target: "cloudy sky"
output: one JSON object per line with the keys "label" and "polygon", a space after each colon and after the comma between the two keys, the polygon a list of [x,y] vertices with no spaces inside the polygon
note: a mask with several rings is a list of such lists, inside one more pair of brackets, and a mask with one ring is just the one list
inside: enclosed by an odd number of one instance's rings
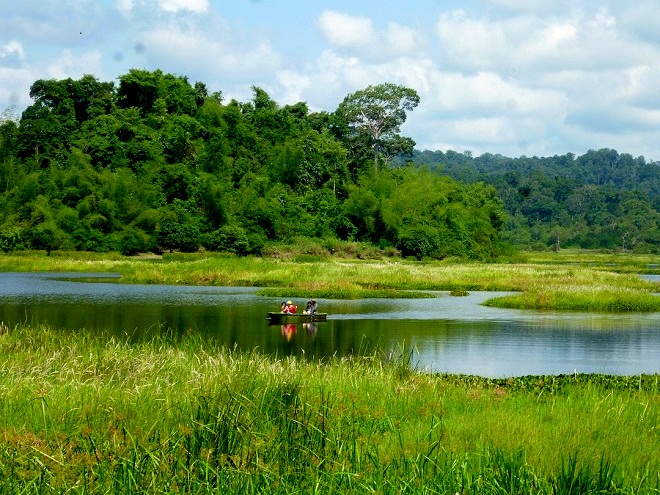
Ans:
{"label": "cloudy sky", "polygon": [[250,101],[253,84],[262,88],[280,105],[304,101],[314,110],[334,111],[345,96],[373,84],[390,82],[416,89],[422,102],[409,116],[402,132],[416,141],[417,149],[471,151],[475,156],[487,152],[511,156],[547,156],[607,148],[660,161],[660,29],[660,2],[656,0],[413,0],[58,0],[0,0],[0,112],[13,109],[19,114],[30,103],[29,86],[37,79],[79,78],[88,73],[103,81],[114,81],[131,68],[158,69],[205,83],[210,91],[220,91],[227,98]]}

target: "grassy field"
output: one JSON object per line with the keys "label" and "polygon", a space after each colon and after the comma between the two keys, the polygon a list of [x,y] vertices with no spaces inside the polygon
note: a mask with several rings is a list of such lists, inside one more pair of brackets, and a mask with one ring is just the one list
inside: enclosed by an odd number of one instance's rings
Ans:
{"label": "grassy field", "polygon": [[[425,374],[411,368],[409,351],[389,355],[377,350],[365,357],[319,361],[268,358],[256,352],[236,353],[195,335],[161,335],[137,344],[82,330],[57,330],[44,326],[21,325],[10,328],[0,323],[0,494],[78,493],[82,494],[133,493],[293,493],[604,494],[660,494],[660,374],[625,377],[596,375],[534,376],[498,380],[467,376]],[[637,273],[658,273],[653,258],[583,253],[529,254],[507,263],[424,262],[297,257],[291,259],[243,258],[204,254],[130,258],[84,253],[18,253],[0,256],[0,271],[120,272],[123,282],[257,286],[273,292],[298,290],[330,297],[391,297],[407,290],[513,290],[521,293],[516,299],[491,301],[513,305],[606,311],[659,310],[648,298],[657,298],[658,284],[640,280]]]}
{"label": "grassy field", "polygon": [[207,254],[173,254],[160,257],[124,257],[115,254],[55,253],[48,258],[42,253],[14,253],[0,256],[0,271],[88,271],[120,273],[125,283],[243,286],[264,287],[263,295],[276,296],[331,298],[398,297],[423,297],[423,290],[476,291],[514,291],[520,294],[492,300],[488,304],[519,309],[549,309],[618,312],[631,311],[660,312],[660,283],[641,280],[639,273],[660,273],[657,257],[643,255],[566,252],[555,253],[526,253],[513,260],[497,263],[466,262],[455,260],[419,262],[396,259],[363,260],[327,257],[321,258],[301,255],[290,259],[241,257]]}
{"label": "grassy field", "polygon": [[469,376],[429,375],[410,368],[405,350],[396,356],[375,352],[370,357],[313,362],[293,359],[270,359],[255,353],[236,354],[192,335],[131,344],[84,331],[57,331],[47,327],[0,327],[0,493],[283,493],[363,493],[562,494],[587,493],[660,494],[660,375],[618,377],[595,375],[577,375],[493,380]]}

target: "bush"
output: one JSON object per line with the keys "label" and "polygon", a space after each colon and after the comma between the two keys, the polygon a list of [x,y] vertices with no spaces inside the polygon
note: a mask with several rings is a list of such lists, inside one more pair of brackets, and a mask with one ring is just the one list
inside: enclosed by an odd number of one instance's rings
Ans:
{"label": "bush", "polygon": [[[233,253],[239,255],[246,255],[252,252],[250,238],[247,233],[242,227],[235,225],[226,225],[206,235],[203,243],[206,248],[212,251],[221,251]],[[255,244],[259,244],[260,238],[252,240]]]}
{"label": "bush", "polygon": [[0,230],[0,249],[6,253],[10,251],[23,249],[23,245],[22,234],[21,230],[17,227],[9,227]]}
{"label": "bush", "polygon": [[119,251],[122,254],[127,256],[152,251],[155,247],[151,237],[141,230],[131,226],[128,226],[116,235],[115,242],[115,250]]}
{"label": "bush", "polygon": [[438,254],[440,242],[437,231],[431,227],[425,226],[418,226],[405,229],[399,234],[398,246],[403,256],[413,256],[419,259],[426,257],[432,257]]}

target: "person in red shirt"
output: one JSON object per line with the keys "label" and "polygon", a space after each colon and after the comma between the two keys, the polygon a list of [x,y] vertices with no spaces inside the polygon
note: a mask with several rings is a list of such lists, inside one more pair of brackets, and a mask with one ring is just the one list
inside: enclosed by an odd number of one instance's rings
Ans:
{"label": "person in red shirt", "polygon": [[287,304],[287,308],[286,312],[290,314],[295,314],[297,309],[297,307],[292,301],[288,301]]}

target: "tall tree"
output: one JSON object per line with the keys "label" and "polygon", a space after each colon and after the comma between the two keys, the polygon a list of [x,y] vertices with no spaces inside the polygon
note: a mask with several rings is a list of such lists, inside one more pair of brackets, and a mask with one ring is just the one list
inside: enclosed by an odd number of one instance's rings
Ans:
{"label": "tall tree", "polygon": [[[357,134],[366,134],[370,138],[373,149],[374,169],[378,171],[378,159],[380,149],[384,141],[398,139],[401,126],[406,121],[406,111],[412,111],[419,103],[419,96],[415,90],[390,83],[385,83],[377,85],[371,85],[364,89],[348,95],[338,107],[337,113],[343,117],[353,132]],[[414,142],[410,140],[409,144],[414,146]]]}

